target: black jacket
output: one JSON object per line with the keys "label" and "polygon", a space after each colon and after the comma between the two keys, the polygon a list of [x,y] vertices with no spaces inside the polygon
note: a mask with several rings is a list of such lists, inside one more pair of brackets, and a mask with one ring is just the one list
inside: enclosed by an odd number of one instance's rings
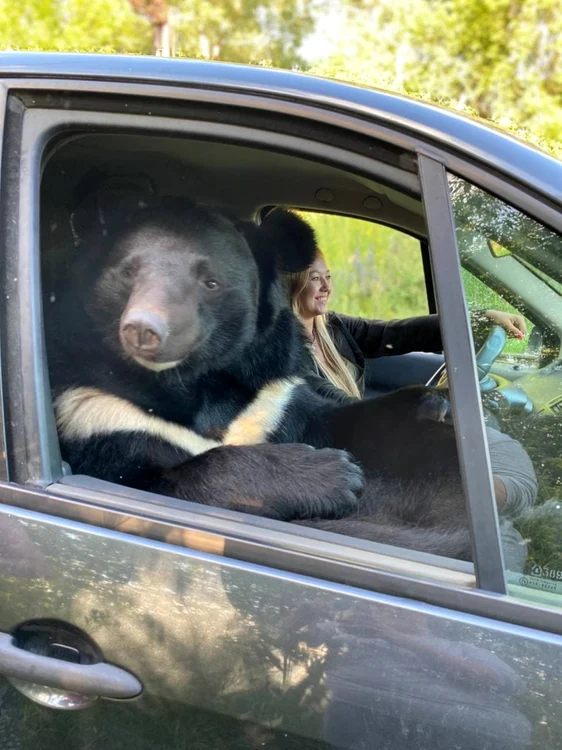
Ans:
{"label": "black jacket", "polygon": [[[357,367],[358,374],[357,383],[361,394],[364,390],[365,374],[365,359],[402,354],[419,351],[439,353],[443,350],[438,315],[429,315],[392,321],[372,320],[351,317],[331,312],[327,314],[326,323],[333,341],[340,354]],[[348,400],[344,393],[337,389],[321,374],[311,353],[307,362],[307,381],[321,395],[340,401]]]}

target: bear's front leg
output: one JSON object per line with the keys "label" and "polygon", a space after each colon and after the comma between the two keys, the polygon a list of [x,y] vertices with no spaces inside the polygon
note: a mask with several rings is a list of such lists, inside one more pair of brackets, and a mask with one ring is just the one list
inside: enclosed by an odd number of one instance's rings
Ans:
{"label": "bear's front leg", "polygon": [[447,394],[422,386],[411,386],[373,399],[358,401],[328,410],[312,420],[305,435],[307,442],[314,443],[314,435],[320,435],[324,444],[350,452],[361,465],[367,477],[390,477],[407,480],[416,480],[436,478],[459,473],[455,436]]}
{"label": "bear's front leg", "polygon": [[163,485],[157,489],[164,494],[191,501],[245,512],[285,521],[314,518],[340,518],[350,513],[357,507],[357,500],[363,489],[364,483],[362,470],[345,451],[331,449],[316,449],[304,444],[263,444],[252,446],[222,446],[196,456],[179,467],[165,472]]}

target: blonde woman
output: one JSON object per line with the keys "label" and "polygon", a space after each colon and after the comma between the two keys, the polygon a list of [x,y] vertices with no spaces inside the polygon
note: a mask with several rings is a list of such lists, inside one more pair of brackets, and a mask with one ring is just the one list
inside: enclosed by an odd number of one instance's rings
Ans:
{"label": "blonde woman", "polygon": [[[314,262],[307,270],[301,273],[287,275],[286,280],[293,310],[302,323],[309,345],[311,357],[310,367],[326,382],[325,387],[318,381],[317,390],[333,397],[337,395],[328,383],[347,396],[361,398],[365,388],[365,359],[402,354],[418,351],[439,353],[443,350],[438,315],[429,315],[399,320],[384,321],[351,317],[328,311],[328,304],[332,291],[332,279],[322,252],[318,249]],[[523,316],[491,310],[483,312],[483,317],[505,328],[510,336],[521,337],[527,332]]]}

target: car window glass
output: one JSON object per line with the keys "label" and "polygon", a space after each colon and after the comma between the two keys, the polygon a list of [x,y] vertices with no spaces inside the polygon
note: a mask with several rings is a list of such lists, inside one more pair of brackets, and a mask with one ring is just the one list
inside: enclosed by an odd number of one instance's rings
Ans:
{"label": "car window glass", "polygon": [[[513,595],[562,607],[562,404],[562,237],[499,199],[456,176],[448,175],[466,299],[474,325],[478,372],[498,504],[508,587]],[[513,337],[507,337],[483,313],[490,308],[511,315],[508,322],[514,325]],[[507,444],[504,436],[516,439],[521,447]]]}
{"label": "car window glass", "polygon": [[348,315],[382,319],[405,318],[428,313],[427,295],[419,240],[393,228],[354,218],[313,212],[299,212],[316,230],[319,245],[325,254],[334,282],[334,287],[331,305],[333,309]]}

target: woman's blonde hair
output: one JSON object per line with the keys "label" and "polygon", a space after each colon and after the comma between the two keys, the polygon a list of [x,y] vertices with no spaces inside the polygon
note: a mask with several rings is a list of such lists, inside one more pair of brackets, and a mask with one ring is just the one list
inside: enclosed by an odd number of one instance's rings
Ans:
{"label": "woman's blonde hair", "polygon": [[[325,361],[319,358],[315,349],[311,348],[311,353],[318,368],[329,381],[336,387],[342,390],[349,396],[360,398],[361,395],[355,379],[356,369],[354,365],[343,357],[338,351],[331,337],[326,324],[326,314],[315,316],[313,322],[313,328],[317,345],[323,353]],[[294,314],[302,321],[302,310],[300,306],[300,298],[309,280],[310,269],[304,271],[285,275],[286,284]],[[325,260],[322,252],[318,249],[315,260],[320,259]]]}

